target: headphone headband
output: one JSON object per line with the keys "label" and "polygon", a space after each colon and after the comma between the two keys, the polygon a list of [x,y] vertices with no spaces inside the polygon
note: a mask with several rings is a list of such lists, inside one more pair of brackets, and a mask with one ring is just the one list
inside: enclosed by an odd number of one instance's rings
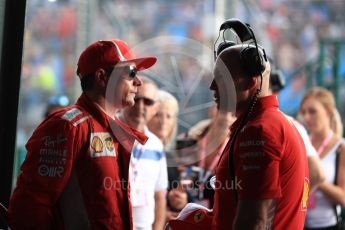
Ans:
{"label": "headphone headband", "polygon": [[219,30],[220,31],[228,29],[233,29],[240,39],[242,43],[252,39],[254,39],[253,31],[251,29],[249,24],[245,24],[238,19],[234,18],[233,19],[229,19],[222,23]]}
{"label": "headphone headband", "polygon": [[250,40],[255,44],[252,46],[248,42],[248,46],[242,49],[240,56],[242,67],[248,76],[255,76],[260,75],[262,78],[262,74],[265,69],[265,60],[267,63],[267,59],[264,48],[260,47],[262,54],[260,53],[259,48],[254,33],[249,24],[241,22],[239,19],[234,18],[226,20],[220,27],[218,37],[214,44],[214,61],[217,57],[221,51],[235,44],[234,42],[225,40],[224,35],[224,31],[223,34],[223,42],[220,43],[216,50],[216,44],[220,36],[221,31],[225,30],[231,29],[240,39],[242,44]]}

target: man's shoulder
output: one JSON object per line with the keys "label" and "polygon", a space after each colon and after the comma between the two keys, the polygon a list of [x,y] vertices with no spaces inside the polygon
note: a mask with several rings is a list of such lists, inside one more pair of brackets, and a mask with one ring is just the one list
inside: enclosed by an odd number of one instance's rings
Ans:
{"label": "man's shoulder", "polygon": [[252,137],[260,137],[268,139],[276,139],[280,136],[281,136],[284,131],[286,128],[288,126],[292,128],[292,123],[284,114],[284,113],[278,110],[274,109],[275,110],[268,110],[248,122],[244,129],[242,131],[243,136]]}
{"label": "man's shoulder", "polygon": [[289,116],[285,114],[285,113],[278,109],[274,108],[272,108],[265,110],[262,114],[262,118],[265,118],[266,117],[270,119],[277,119],[288,120],[288,118]]}
{"label": "man's shoulder", "polygon": [[253,119],[252,126],[257,127],[262,127],[272,129],[272,127],[277,127],[287,126],[285,125],[291,126],[293,123],[292,119],[290,119],[290,117],[283,112],[278,109],[267,109],[261,114],[257,118]]}
{"label": "man's shoulder", "polygon": [[60,137],[68,139],[73,138],[77,135],[78,136],[83,136],[87,134],[88,125],[85,125],[87,120],[88,120],[90,115],[84,112],[80,109],[73,105],[53,113],[49,116],[37,127],[28,141],[26,146],[32,146],[38,144],[36,143],[41,143],[42,137],[45,139],[60,138]]}
{"label": "man's shoulder", "polygon": [[44,124],[49,125],[58,124],[70,126],[71,128],[76,127],[88,120],[88,119],[92,117],[88,112],[81,107],[76,105],[72,105],[65,108],[54,113],[46,119],[43,123]]}

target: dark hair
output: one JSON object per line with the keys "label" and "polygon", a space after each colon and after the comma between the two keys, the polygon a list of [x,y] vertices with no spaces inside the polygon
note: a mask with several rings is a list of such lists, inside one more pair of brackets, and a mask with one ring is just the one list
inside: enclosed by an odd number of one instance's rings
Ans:
{"label": "dark hair", "polygon": [[81,87],[83,92],[88,91],[90,91],[92,88],[94,84],[94,74],[88,74],[90,75],[83,76],[81,79]]}
{"label": "dark hair", "polygon": [[[81,78],[81,87],[83,92],[89,91],[93,89],[95,78],[94,72],[93,74],[89,74]],[[112,72],[114,68],[115,67],[110,67],[105,70],[106,72],[106,76],[109,77],[110,77]]]}

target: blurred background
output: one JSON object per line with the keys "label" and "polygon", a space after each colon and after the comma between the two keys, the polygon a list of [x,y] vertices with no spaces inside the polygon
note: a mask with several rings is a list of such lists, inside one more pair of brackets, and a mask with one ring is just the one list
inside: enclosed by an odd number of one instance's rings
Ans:
{"label": "blurred background", "polygon": [[175,95],[180,102],[179,125],[179,133],[184,132],[202,119],[207,118],[207,108],[213,105],[212,95],[208,88],[212,78],[213,48],[220,24],[227,18],[236,17],[251,24],[258,41],[283,72],[287,80],[287,85],[280,95],[281,110],[295,117],[304,90],[313,85],[320,85],[332,90],[336,97],[338,108],[343,116],[345,111],[343,106],[344,102],[345,52],[345,0],[226,0],[63,0],[29,0],[26,5],[26,12],[18,120],[17,129],[17,169],[25,154],[23,147],[37,125],[42,121],[48,98],[55,95],[67,95],[73,103],[81,92],[79,80],[75,73],[77,60],[82,50],[89,44],[97,40],[117,37],[124,40],[139,52],[157,55],[159,60],[153,69],[143,74],[150,76],[164,89]]}

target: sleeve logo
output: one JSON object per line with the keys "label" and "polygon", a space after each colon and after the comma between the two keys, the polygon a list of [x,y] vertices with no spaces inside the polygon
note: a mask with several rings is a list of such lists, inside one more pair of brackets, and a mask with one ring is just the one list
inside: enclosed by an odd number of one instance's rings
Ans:
{"label": "sleeve logo", "polygon": [[197,223],[203,220],[205,216],[205,214],[201,212],[197,212],[196,214],[195,212],[194,219],[195,223]]}
{"label": "sleeve logo", "polygon": [[301,203],[302,209],[304,211],[308,210],[307,209],[307,207],[309,195],[309,190],[310,190],[309,186],[309,182],[308,178],[305,178],[304,181],[303,191]]}

